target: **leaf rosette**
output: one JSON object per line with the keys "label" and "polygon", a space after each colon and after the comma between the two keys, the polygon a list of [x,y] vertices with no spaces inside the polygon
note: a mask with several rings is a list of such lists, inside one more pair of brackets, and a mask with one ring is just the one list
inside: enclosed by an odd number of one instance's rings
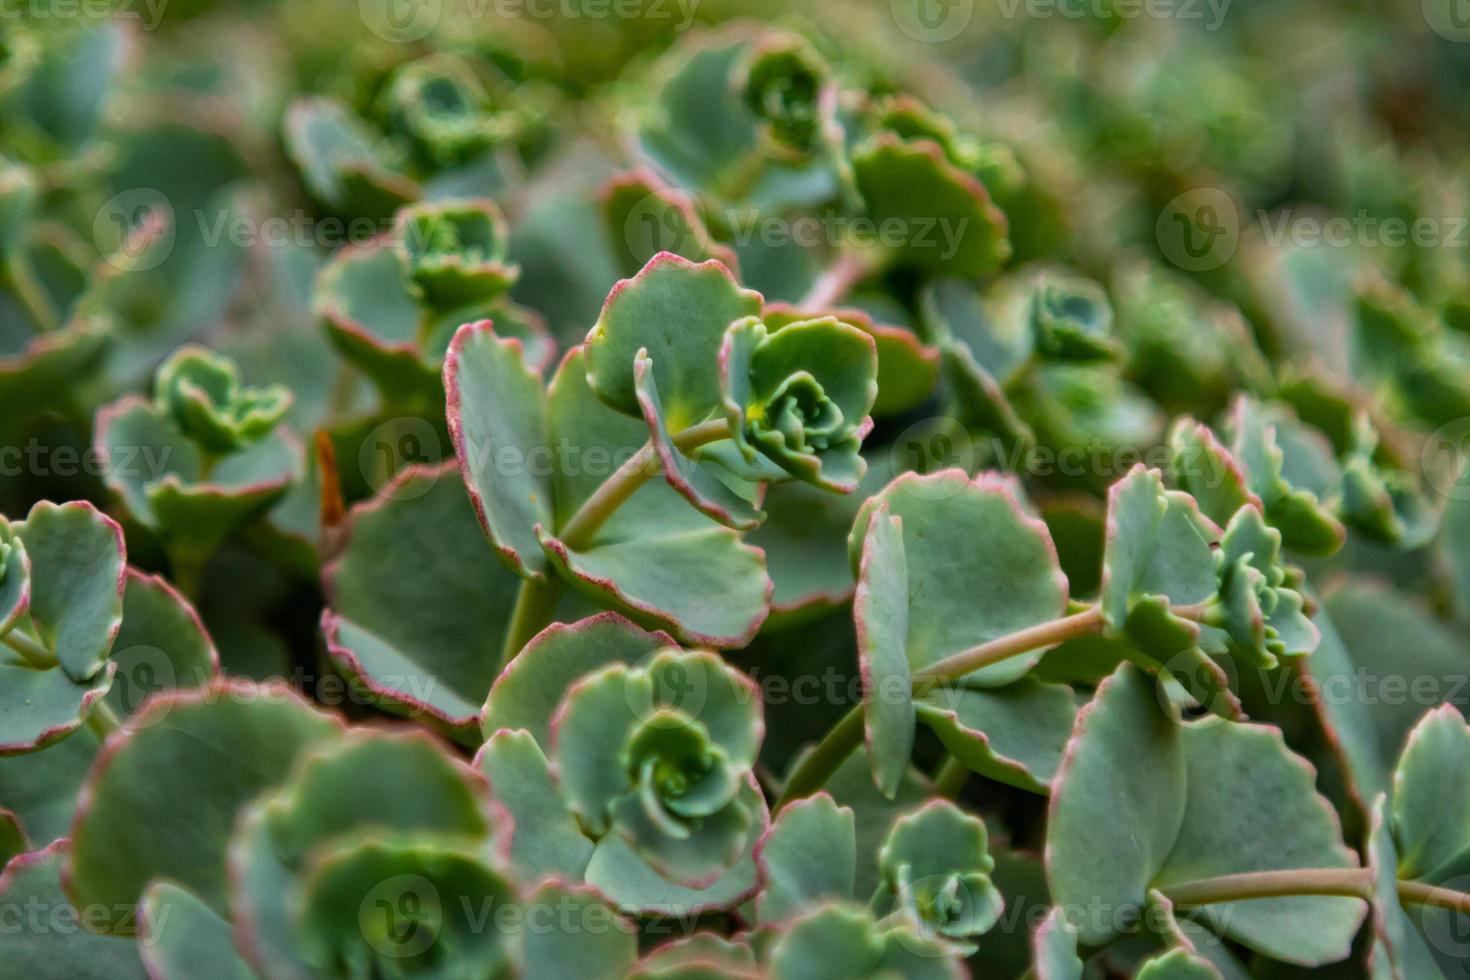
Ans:
{"label": "leaf rosette", "polygon": [[569,805],[592,836],[617,835],[666,878],[689,887],[709,886],[727,871],[765,827],[765,804],[750,775],[764,730],[759,697],[747,680],[712,654],[670,649],[659,652],[641,666],[611,665],[580,680],[570,688],[553,721],[553,754]]}
{"label": "leaf rosette", "polygon": [[945,801],[936,801],[897,821],[878,856],[883,883],[878,901],[885,897],[923,934],[960,945],[967,952],[974,952],[973,940],[995,927],[1004,903],[989,876],[996,864],[987,851],[987,834],[983,822]]}
{"label": "leaf rosette", "polygon": [[229,360],[192,346],[178,350],[157,371],[153,401],[130,395],[98,411],[95,438],[104,466],[104,481],[125,506],[131,518],[156,535],[174,565],[175,578],[187,594],[196,590],[202,565],[231,534],[277,502],[300,472],[302,450],[297,440],[278,422],[290,404],[290,395],[281,388],[255,389],[239,385],[236,366]]}
{"label": "leaf rosette", "polygon": [[450,167],[472,160],[515,135],[520,125],[512,114],[494,111],[488,93],[468,64],[458,58],[435,54],[402,66],[390,79],[382,97],[383,109],[392,130],[408,145],[413,156],[426,168]]}
{"label": "leaf rosette", "polygon": [[557,624],[543,630],[510,665],[490,692],[482,718],[487,740],[477,762],[524,832],[513,839],[511,859],[523,877],[557,874],[585,880],[627,911],[666,915],[731,908],[754,893],[758,879],[751,853],[768,824],[767,807],[751,773],[765,728],[760,698],[752,683],[713,654],[670,648],[667,635],[645,632],[617,615],[603,614],[569,626]]}
{"label": "leaf rosette", "polygon": [[1276,666],[1279,659],[1305,656],[1316,649],[1321,635],[1306,613],[1306,602],[1301,592],[1301,573],[1280,563],[1281,532],[1266,525],[1258,508],[1247,506],[1241,508],[1226,527],[1216,554],[1218,582],[1216,603],[1205,613],[1205,622],[1223,631],[1227,649],[1237,657],[1268,669]]}
{"label": "leaf rosette", "polygon": [[726,332],[720,351],[720,377],[722,402],[734,441],[747,462],[755,462],[758,454],[798,479],[837,492],[852,492],[867,468],[859,453],[863,439],[872,426],[871,411],[878,392],[876,344],[868,334],[833,317],[789,322],[774,329],[755,317],[735,321]]}
{"label": "leaf rosette", "polygon": [[741,92],[747,108],[759,119],[762,139],[774,154],[801,160],[819,152],[833,137],[837,93],[830,67],[801,39],[777,36],[759,44],[745,67]]}
{"label": "leaf rosette", "polygon": [[425,203],[404,209],[396,218],[396,232],[413,280],[427,304],[435,310],[448,311],[478,303],[488,303],[504,293],[515,281],[518,269],[506,261],[507,227],[498,207],[486,198]]}
{"label": "leaf rosette", "polygon": [[291,395],[284,387],[277,385],[261,388],[242,386],[236,364],[202,348],[186,347],[176,352],[159,368],[155,383],[155,408],[172,421],[181,433],[210,453],[226,453],[243,449],[268,435],[290,407]]}

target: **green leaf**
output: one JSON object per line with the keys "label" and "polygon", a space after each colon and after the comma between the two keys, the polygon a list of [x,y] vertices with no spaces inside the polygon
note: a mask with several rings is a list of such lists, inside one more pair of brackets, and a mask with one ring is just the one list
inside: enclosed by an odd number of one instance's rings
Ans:
{"label": "green leaf", "polygon": [[1185,416],[1174,424],[1168,439],[1171,450],[1170,473],[1177,484],[1196,499],[1202,512],[1215,523],[1223,526],[1245,505],[1264,510],[1261,500],[1247,485],[1246,476],[1239,463],[1219,441],[1212,429]]}
{"label": "green leaf", "polygon": [[854,895],[872,895],[881,884],[877,856],[894,823],[899,817],[921,805],[932,796],[932,787],[925,776],[914,768],[910,768],[893,799],[886,798],[873,783],[869,765],[862,752],[854,750],[827,781],[825,789],[837,804],[853,810],[857,845],[856,852],[857,861]]}
{"label": "green leaf", "polygon": [[958,685],[937,687],[917,699],[918,718],[937,734],[946,749],[970,770],[992,779],[1034,792],[1046,793],[1056,775],[1078,711],[1072,688],[1027,677],[1001,688],[982,688]]}
{"label": "green leaf", "polygon": [[501,643],[521,580],[509,572],[486,546],[458,470],[452,462],[433,467],[411,467],[399,473],[372,501],[355,506],[350,513],[340,554],[322,570],[330,607],[323,613],[323,629],[332,663],[348,677],[358,680],[387,710],[423,719],[462,743],[477,744],[481,710],[495,676]]}
{"label": "green leaf", "polygon": [[1127,663],[1101,684],[1093,700],[1081,711],[1055,781],[1048,813],[1047,876],[1053,901],[1068,912],[1081,943],[1099,947],[1112,939],[1131,911],[1140,915],[1155,877],[1173,849],[1186,813],[1187,764],[1179,728],[1160,708],[1152,679]]}
{"label": "green leaf", "polygon": [[199,688],[210,684],[220,672],[218,652],[195,608],[173,586],[160,576],[147,575],[129,566],[125,584],[122,625],[109,658],[118,668],[105,702],[123,716],[130,716],[142,708],[149,697],[164,690]]}
{"label": "green leaf", "polygon": [[728,270],[716,260],[697,264],[670,253],[657,254],[634,278],[621,281],[610,293],[599,319],[587,336],[586,357],[589,385],[601,400],[622,413],[638,417],[640,413],[635,386],[634,359],[644,349],[666,379],[660,389],[668,428],[676,433],[708,418],[719,405],[718,353],[725,330],[735,320],[761,313],[761,295],[740,288]]}
{"label": "green leaf", "polygon": [[[638,936],[636,927],[610,909],[600,894],[591,888],[572,887],[552,881],[543,884],[522,900],[527,924],[521,931],[518,950],[525,980],[622,980],[629,974],[638,955]],[[545,919],[551,919],[551,928],[543,924]]]}
{"label": "green leaf", "polygon": [[880,503],[870,515],[861,558],[854,608],[863,691],[865,734],[876,786],[892,799],[908,767],[915,739],[916,720],[908,649],[910,591],[903,536],[904,520],[889,514],[888,506]]}
{"label": "green leaf", "polygon": [[786,925],[773,941],[769,953],[770,974],[774,980],[846,980],[858,977],[900,977],[909,980],[950,980],[964,975],[957,961],[947,955],[944,947],[901,926],[880,928],[865,910],[848,905],[834,903],[821,906]]}
{"label": "green leaf", "polygon": [[29,850],[25,832],[16,814],[4,808],[0,808],[0,869],[13,858]]}
{"label": "green leaf", "polygon": [[101,672],[122,623],[125,579],[125,549],[121,528],[86,501],[58,505],[44,500],[34,506],[18,531],[31,565],[30,622],[43,646],[55,656],[63,672],[75,683],[85,683]]}
{"label": "green leaf", "polygon": [[[766,617],[771,587],[761,554],[731,530],[718,527],[682,501],[664,481],[650,481],[637,490],[592,537],[586,548],[574,552],[559,541],[547,540],[545,544],[573,585],[600,605],[609,605],[640,621],[670,630],[685,643],[734,648],[748,643]],[[577,465],[554,470],[557,525],[564,525],[616,467],[632,457],[647,441],[647,426],[608,408],[589,389],[582,347],[568,353],[549,387],[549,410],[553,440],[576,454]]]}
{"label": "green leaf", "polygon": [[536,451],[551,446],[547,424],[546,400],[540,377],[524,364],[519,342],[497,338],[488,321],[463,326],[456,334],[445,359],[444,374],[450,431],[474,508],[491,543],[513,572],[525,578],[540,580],[546,576],[546,561],[537,542],[537,527],[552,528],[553,504],[551,482],[535,462]]}
{"label": "green leaf", "polygon": [[1077,953],[1078,938],[1075,930],[1068,924],[1066,910],[1060,906],[1052,909],[1033,933],[1034,969],[1036,980],[1083,980],[1084,965]]}
{"label": "green leaf", "polygon": [[1103,573],[1099,601],[1109,637],[1121,639],[1138,649],[1142,662],[1175,678],[1198,704],[1229,718],[1240,713],[1223,671],[1199,650],[1201,629],[1197,623],[1177,614],[1173,607],[1196,605],[1214,597],[1217,588],[1214,546],[1220,531],[1201,514],[1195,501],[1186,493],[1165,490],[1160,473],[1139,465],[1109,490]]}
{"label": "green leaf", "polygon": [[1425,715],[1422,721],[1410,732],[1394,772],[1392,809],[1393,827],[1398,845],[1398,873],[1402,878],[1437,883],[1464,872],[1466,859],[1470,857],[1470,789],[1462,781],[1446,778],[1446,774],[1462,771],[1470,762],[1470,728],[1454,705],[1443,705]]}
{"label": "green leaf", "polygon": [[339,215],[357,217],[386,218],[400,206],[421,197],[421,189],[412,181],[386,167],[373,150],[372,137],[350,111],[337,102],[323,98],[301,98],[287,108],[283,128],[284,143],[287,152],[299,170],[308,189],[314,197]]}
{"label": "green leaf", "polygon": [[634,791],[633,775],[625,764],[626,745],[653,699],[652,679],[621,664],[611,664],[581,678],[569,688],[551,723],[558,777],[568,803],[582,825],[598,838],[608,833],[613,817],[613,805],[619,798]]}
{"label": "green leaf", "polygon": [[[1044,523],[1026,514],[1010,482],[992,474],[971,479],[961,470],[951,469],[927,476],[904,473],[873,498],[855,523],[851,542],[861,541],[874,508],[886,502],[891,514],[901,519],[908,578],[909,610],[906,649],[911,670],[919,671],[964,650],[1063,615],[1067,601],[1067,585]],[[1040,654],[1030,654],[987,667],[964,678],[966,684],[993,688],[1014,682],[1034,665]]]}
{"label": "green leaf", "polygon": [[[940,353],[938,349],[925,344],[906,326],[877,322],[874,315],[854,307],[832,311],[832,316],[867,333],[874,339],[878,361],[877,377],[878,393],[871,410],[875,417],[895,416],[918,408],[934,393],[940,377]],[[772,304],[767,306],[764,319],[768,325],[774,325],[783,311],[781,307]],[[790,313],[792,320],[809,317],[792,309]]]}
{"label": "green leaf", "polygon": [[492,794],[510,813],[513,828],[510,850],[511,865],[523,880],[536,881],[551,874],[573,881],[581,881],[593,849],[592,843],[581,832],[576,821],[563,801],[546,757],[531,734],[523,730],[502,729],[489,737],[478,753],[475,764],[489,780]]}
{"label": "green leaf", "polygon": [[603,187],[600,203],[612,245],[623,274],[632,276],[659,252],[670,252],[697,263],[714,259],[733,271],[739,270],[736,256],[730,248],[713,239],[692,198],[679,188],[669,186],[648,170],[639,169],[617,174]]}
{"label": "green leaf", "polygon": [[636,964],[626,980],[722,980],[726,978],[750,978],[758,975],[755,955],[752,949],[743,942],[726,939],[711,932],[698,932],[660,945]]}
{"label": "green leaf", "polygon": [[1314,555],[1329,555],[1338,550],[1345,539],[1345,528],[1321,503],[1319,497],[1335,483],[1336,472],[1323,472],[1323,468],[1336,469],[1329,448],[1317,444],[1319,437],[1280,413],[1272,414],[1248,396],[1239,396],[1233,406],[1225,427],[1229,436],[1231,452],[1246,475],[1248,488],[1263,504],[1268,522],[1282,531],[1284,544],[1288,549]]}
{"label": "green leaf", "polygon": [[[1366,850],[1367,862],[1372,874],[1372,916],[1373,942],[1368,959],[1370,976],[1390,980],[1442,980],[1445,975],[1439,968],[1427,937],[1400,901],[1399,888],[1401,861],[1396,848],[1386,795],[1380,794],[1373,803]],[[1436,910],[1423,909],[1424,913],[1433,914]]]}
{"label": "green leaf", "polygon": [[763,137],[766,121],[748,102],[747,74],[752,60],[765,45],[780,45],[784,36],[736,24],[712,32],[674,50],[658,65],[656,98],[646,111],[640,113],[638,134],[640,149],[679,185],[694,188],[716,200],[782,208],[797,205],[817,205],[831,199],[838,190],[839,176],[826,154],[811,160]]}
{"label": "green leaf", "polygon": [[1100,603],[1110,629],[1125,630],[1136,603],[1150,597],[1163,597],[1171,606],[1201,603],[1215,594],[1216,579],[1212,546],[1219,532],[1200,512],[1190,495],[1165,490],[1159,472],[1138,466],[1109,490],[1103,578]]}
{"label": "green leaf", "polygon": [[747,484],[716,466],[705,465],[680,451],[675,444],[676,433],[668,428],[654,375],[654,364],[644,351],[640,349],[634,363],[635,391],[664,475],[669,484],[694,507],[717,522],[731,528],[748,531],[758,526],[763,516],[758,507],[762,494],[759,486]]}
{"label": "green leaf", "polygon": [[1221,974],[1207,960],[1187,950],[1176,949],[1159,956],[1153,957],[1143,964],[1137,975],[1138,980],[1219,980]]}
{"label": "green leaf", "polygon": [[255,980],[256,974],[234,948],[230,924],[186,889],[166,882],[158,882],[149,887],[143,897],[138,948],[151,980],[189,980],[193,977],[207,976],[221,980]]}
{"label": "green leaf", "polygon": [[209,555],[238,528],[267,509],[280,498],[300,467],[300,446],[278,429],[243,451],[220,458],[207,473],[201,450],[140,397],[128,396],[99,410],[94,438],[105,465],[104,481],[136,520],[157,533],[174,554],[201,559]]}
{"label": "green leaf", "polygon": [[[88,778],[73,829],[70,889],[79,903],[104,905],[113,912],[101,927],[116,930],[126,927],[121,912],[135,904],[150,881],[165,876],[189,888],[216,911],[224,912],[225,850],[235,817],[246,804],[287,776],[292,763],[304,749],[335,737],[341,726],[284,689],[237,681],[217,684],[201,692],[156,696],[99,759]],[[178,778],[179,772],[191,774],[187,782]]]}
{"label": "green leaf", "polygon": [[[389,404],[432,406],[444,396],[441,372],[424,347],[422,332],[423,316],[407,261],[399,250],[378,243],[363,246],[342,249],[320,270],[313,292],[313,310],[323,323],[334,346],[369,377]],[[474,317],[456,320],[449,330],[479,318]]]}
{"label": "green leaf", "polygon": [[[1322,605],[1347,653],[1340,673],[1348,676],[1325,690],[1359,691],[1366,685],[1369,704],[1363,719],[1377,742],[1375,755],[1386,765],[1398,755],[1410,731],[1419,723],[1427,705],[1444,700],[1463,705],[1466,650],[1465,635],[1442,622],[1420,603],[1374,582],[1348,578],[1327,596]],[[1347,713],[1347,707],[1334,706],[1341,715]],[[1350,696],[1327,701],[1358,699]],[[1315,656],[1304,661],[1311,665]]]}
{"label": "green leaf", "polygon": [[62,669],[39,669],[24,663],[0,660],[0,756],[34,752],[70,735],[81,726],[97,702],[106,694],[112,682],[116,667],[109,663],[88,680],[80,682],[71,680]]}
{"label": "green leaf", "polygon": [[1009,453],[1018,447],[1029,447],[1036,438],[1029,424],[1022,419],[1000,385],[985,368],[981,367],[968,347],[955,341],[942,341],[940,347],[944,377],[949,389],[950,411],[966,428],[993,435]]}
{"label": "green leaf", "polygon": [[764,798],[748,783],[763,729],[758,693],[750,682],[710,653],[686,653],[672,649],[659,652],[643,666],[612,664],[582,678],[570,688],[552,723],[556,766],[566,798],[582,824],[595,838],[610,833],[620,836],[662,876],[691,889],[706,886],[725,874],[766,822]]}
{"label": "green leaf", "polygon": [[487,740],[503,729],[528,731],[546,753],[551,751],[551,720],[569,688],[584,676],[610,663],[634,664],[674,642],[667,634],[646,631],[614,613],[602,613],[572,624],[554,623],[541,632],[514,658],[493,684],[483,711],[482,732]]}
{"label": "green leaf", "polygon": [[857,492],[847,495],[833,494],[802,481],[788,480],[770,485],[765,502],[766,520],[745,538],[746,542],[762,549],[773,586],[770,616],[761,628],[766,632],[806,622],[846,604],[854,589],[854,574],[847,552],[847,534],[868,490],[877,491],[884,476],[880,469],[872,466]]}
{"label": "green leaf", "polygon": [[343,967],[367,976],[397,969],[412,975],[437,966],[451,975],[494,976],[505,970],[511,957],[510,938],[504,929],[484,927],[482,911],[511,905],[515,895],[509,882],[471,849],[431,838],[409,842],[386,841],[367,838],[329,846],[318,852],[303,871],[294,940],[302,960],[313,968],[313,976],[342,976]]}
{"label": "green leaf", "polygon": [[856,835],[853,810],[837,805],[827,793],[820,793],[794,802],[781,810],[756,848],[755,855],[763,885],[755,902],[759,923],[770,924],[793,918],[824,899],[848,900],[854,897]]}
{"label": "green leaf", "polygon": [[38,848],[70,835],[80,789],[100,747],[100,739],[90,727],[83,727],[43,751],[0,758],[0,802],[18,817],[29,841]]}
{"label": "green leaf", "polygon": [[[1298,868],[1349,868],[1358,865],[1355,854],[1343,844],[1339,817],[1315,787],[1315,769],[1287,748],[1279,729],[1255,724],[1209,723],[1180,729],[1188,790],[1183,819],[1171,853],[1154,880],[1158,886],[1229,874]],[[1306,966],[1326,964],[1346,958],[1367,909],[1361,899],[1333,897],[1290,897],[1215,904],[1200,907],[1193,915],[1219,933],[1269,957]]]}
{"label": "green leaf", "polygon": [[386,82],[382,97],[383,111],[394,134],[409,145],[418,164],[431,171],[454,167],[467,167],[516,134],[517,123],[513,115],[497,111],[470,62],[449,54],[430,54],[399,66]]}
{"label": "green leaf", "polygon": [[275,855],[290,866],[300,867],[318,847],[356,831],[484,839],[494,830],[486,785],[477,772],[444,750],[440,743],[421,731],[411,730],[390,734],[360,728],[303,755],[280,790],[262,804]]}
{"label": "green leaf", "polygon": [[[0,977],[4,980],[33,980],[38,977],[56,976],[76,980],[144,980],[146,975],[133,940],[95,934],[82,926],[84,921],[91,925],[95,916],[85,902],[79,909],[63,889],[62,875],[68,853],[66,841],[59,841],[42,850],[11,859],[0,875],[0,906],[14,910],[18,920],[8,929],[0,964]],[[45,918],[28,926],[22,917],[24,909],[41,910]]]}
{"label": "green leaf", "polygon": [[1045,271],[1035,278],[1031,297],[1030,324],[1037,354],[1050,359],[1083,361],[1111,359],[1117,355],[1117,345],[1111,335],[1113,312],[1103,288],[1093,281],[1069,275]]}
{"label": "green leaf", "polygon": [[0,409],[7,418],[23,418],[57,402],[59,398],[71,399],[80,394],[78,380],[97,377],[112,343],[112,328],[104,318],[75,318],[65,326],[31,341],[18,356],[0,357]]}
{"label": "green leaf", "polygon": [[878,134],[854,149],[851,160],[854,176],[868,215],[879,227],[890,221],[902,222],[906,237],[893,256],[896,262],[932,275],[980,276],[993,271],[1011,255],[1006,217],[992,202],[983,184],[947,161],[940,147],[928,140],[904,141],[889,134]]}
{"label": "green leaf", "polygon": [[689,916],[735,908],[755,894],[760,886],[752,851],[760,835],[752,833],[745,853],[718,879],[704,888],[686,887],[663,877],[618,834],[610,834],[599,841],[587,869],[586,880],[627,914],[663,916]]}
{"label": "green leaf", "polygon": [[766,617],[772,587],[760,550],[744,543],[735,531],[711,525],[706,529],[669,532],[661,537],[632,539],[602,544],[574,552],[559,540],[543,535],[542,544],[554,567],[579,590],[600,604],[611,605],[641,622],[668,631],[684,643],[721,648],[739,648],[749,643]]}

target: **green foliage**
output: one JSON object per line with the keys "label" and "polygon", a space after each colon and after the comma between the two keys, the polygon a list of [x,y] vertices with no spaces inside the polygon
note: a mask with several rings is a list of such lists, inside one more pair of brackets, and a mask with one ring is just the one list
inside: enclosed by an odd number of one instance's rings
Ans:
{"label": "green foliage", "polygon": [[826,978],[1450,980],[1463,975],[1470,900],[1470,650],[1470,266],[1464,246],[1465,31],[1435,3],[1378,4],[1062,5],[803,0],[800,4],[430,4],[177,0],[166,5],[31,5],[0,24],[0,980]]}

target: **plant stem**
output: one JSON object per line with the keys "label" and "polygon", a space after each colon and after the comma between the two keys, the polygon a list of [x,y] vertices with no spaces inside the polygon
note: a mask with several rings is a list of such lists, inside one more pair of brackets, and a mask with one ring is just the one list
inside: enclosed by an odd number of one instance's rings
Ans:
{"label": "plant stem", "polygon": [[[965,676],[977,670],[1036,649],[1054,646],[1066,639],[1095,632],[1103,627],[1101,608],[1093,606],[1078,613],[1012,633],[951,656],[913,675],[913,692],[919,696],[946,681]],[[860,704],[853,707],[812,752],[803,757],[790,776],[773,812],[794,800],[809,795],[821,788],[852,751],[862,742],[864,730],[864,706]],[[940,779],[956,777],[941,770]]]}
{"label": "plant stem", "polygon": [[986,667],[1037,649],[1054,646],[1068,639],[1101,631],[1104,617],[1099,606],[1093,606],[1075,614],[1039,624],[996,639],[950,656],[915,674],[913,680],[915,694],[922,694],[946,681],[960,678]]}
{"label": "plant stem", "polygon": [[1470,916],[1470,894],[1419,882],[1401,880],[1398,884],[1398,895],[1403,902],[1452,910]]}
{"label": "plant stem", "polygon": [[1324,868],[1320,869],[1294,869],[1250,872],[1189,881],[1159,889],[1168,899],[1178,905],[1197,906],[1263,898],[1294,896],[1334,896],[1367,898],[1371,887],[1371,872],[1364,868]]}
{"label": "plant stem", "polygon": [[[1187,882],[1160,889],[1164,895],[1176,904],[1196,906],[1262,898],[1304,896],[1335,896],[1371,899],[1373,887],[1371,868],[1324,868],[1249,872]],[[1420,882],[1400,880],[1396,887],[1401,902],[1447,909],[1470,915],[1470,894]]]}
{"label": "plant stem", "polygon": [[946,799],[953,800],[957,798],[968,780],[971,773],[967,766],[954,756],[946,754],[934,777],[934,792],[936,796]]}
{"label": "plant stem", "polygon": [[[558,536],[569,549],[578,550],[586,547],[599,529],[643,484],[661,471],[651,440],[616,471],[587,499],[562,528]],[[715,419],[692,426],[672,438],[677,449],[686,452],[730,436],[727,420]]]}
{"label": "plant stem", "polygon": [[58,660],[43,645],[19,629],[13,629],[2,637],[0,641],[22,657],[30,666],[39,669],[50,669],[57,666]]}
{"label": "plant stem", "polygon": [[791,802],[810,795],[822,788],[831,776],[863,741],[865,722],[864,706],[858,703],[827,734],[817,746],[802,758],[787,780],[785,787],[772,810],[773,815]]}
{"label": "plant stem", "polygon": [[511,620],[508,624],[504,640],[497,674],[508,665],[530,640],[550,623],[561,591],[561,581],[548,571],[546,578],[540,580],[524,579],[520,584]]}
{"label": "plant stem", "polygon": [[856,253],[846,252],[821,274],[798,304],[799,310],[811,312],[824,312],[842,300],[857,282],[864,278],[870,271],[869,263]]}
{"label": "plant stem", "polygon": [[98,701],[87,718],[86,723],[97,735],[99,739],[105,741],[108,736],[122,727],[122,722],[108,704],[104,701]]}

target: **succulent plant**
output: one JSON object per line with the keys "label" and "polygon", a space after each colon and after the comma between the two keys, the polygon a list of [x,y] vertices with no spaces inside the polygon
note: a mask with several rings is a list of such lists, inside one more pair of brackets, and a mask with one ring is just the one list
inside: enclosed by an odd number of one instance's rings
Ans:
{"label": "succulent plant", "polygon": [[751,4],[493,4],[175,3],[0,17],[0,978],[317,980],[377,978],[1223,980],[1247,977],[1462,978],[1470,903],[1470,698],[1464,686],[1470,596],[1470,269],[1464,246],[1463,24],[1426,2],[1421,30],[1377,4],[1128,11],[813,0],[777,18]]}

